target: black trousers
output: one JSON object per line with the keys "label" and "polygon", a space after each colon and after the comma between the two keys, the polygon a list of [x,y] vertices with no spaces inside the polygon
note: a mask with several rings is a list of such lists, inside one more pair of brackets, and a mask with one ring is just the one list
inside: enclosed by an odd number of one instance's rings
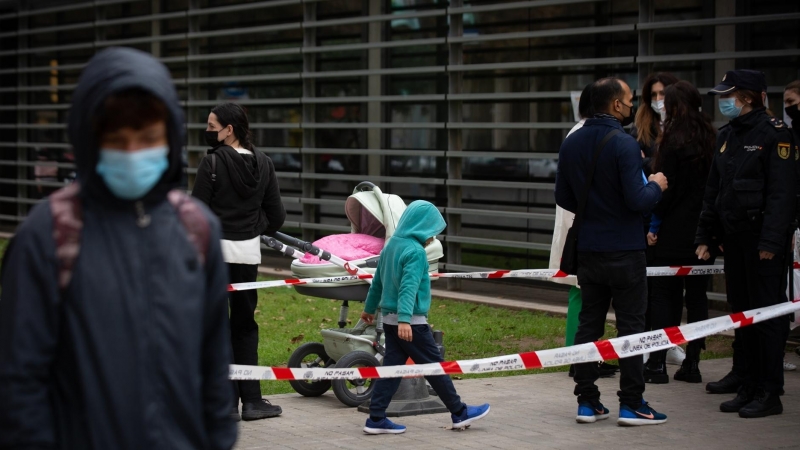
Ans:
{"label": "black trousers", "polygon": [[[233,351],[234,363],[244,365],[258,365],[258,343],[259,337],[257,324],[254,317],[258,297],[256,289],[229,293],[231,343]],[[259,402],[261,398],[260,382],[256,380],[244,380],[242,381],[233,381],[235,393],[235,405],[241,398],[242,403],[250,403]],[[236,264],[228,264],[229,276],[230,283],[252,282],[256,281],[258,265]]]}
{"label": "black trousers", "polygon": [[[788,301],[785,294],[788,269],[783,255],[777,255],[771,260],[759,260],[758,236],[750,233],[738,233],[726,237],[724,243],[724,266],[726,277],[727,297],[732,309],[736,312],[778,304]],[[738,329],[736,340],[740,342],[743,355],[744,364],[745,386],[759,388],[776,395],[782,391],[784,382],[783,364],[784,348],[789,328],[789,316],[783,316]]]}
{"label": "black trousers", "polygon": [[[583,305],[579,317],[579,323],[575,344],[594,342],[604,336],[606,317],[610,305],[614,307],[617,323],[618,337],[644,332],[647,301],[646,259],[643,251],[630,251],[626,252],[579,253],[578,281],[581,288]],[[620,402],[636,409],[640,408],[645,387],[643,372],[643,357],[639,355],[620,359],[620,390],[618,394]],[[599,375],[599,366],[595,363],[575,364],[575,388],[574,393],[578,398],[578,402],[599,400],[600,393],[595,383]]]}
{"label": "black trousers", "polygon": [[[650,289],[648,303],[648,316],[651,329],[656,330],[680,325],[683,311],[684,301],[687,311],[687,322],[691,323],[708,319],[708,303],[707,290],[710,276],[687,276],[683,277],[654,277],[647,279]],[[698,265],[699,261],[695,259],[676,259],[672,260],[660,259],[654,262],[653,266]],[[687,354],[691,357],[699,357],[700,350],[705,348],[705,338],[689,342]],[[666,349],[650,354],[654,361],[663,362],[666,356]],[[703,265],[713,264],[713,260],[703,262]]]}

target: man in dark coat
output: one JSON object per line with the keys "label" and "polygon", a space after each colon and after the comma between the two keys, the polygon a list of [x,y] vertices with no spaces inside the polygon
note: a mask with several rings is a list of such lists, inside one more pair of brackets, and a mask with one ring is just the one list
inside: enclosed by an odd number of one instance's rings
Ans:
{"label": "man in dark coat", "polygon": [[[604,78],[596,82],[591,92],[594,117],[586,121],[583,127],[566,138],[560,149],[555,191],[556,204],[584,219],[577,230],[578,271],[577,275],[582,294],[582,304],[575,345],[594,342],[603,336],[606,315],[610,306],[614,306],[619,337],[645,332],[645,313],[647,302],[646,262],[644,252],[642,213],[652,210],[667,187],[667,181],[662,173],[651,175],[647,183],[643,183],[640,152],[636,140],[623,132],[623,127],[633,119],[633,95],[628,85],[618,78]],[[666,423],[666,415],[658,413],[644,401],[643,361],[641,356],[626,357],[620,353],[620,409],[618,424],[626,426],[650,425]],[[575,364],[575,391],[579,405],[576,420],[580,423],[591,423],[609,417],[609,411],[600,401],[600,392],[595,383],[599,375],[599,366],[594,363]],[[584,211],[580,211],[581,196],[585,198]]]}
{"label": "man in dark coat", "polygon": [[[79,183],[53,194],[49,201],[38,204],[19,228],[4,258],[0,307],[0,448],[52,449],[230,449],[236,440],[236,425],[230,417],[232,388],[227,376],[231,360],[227,313],[227,278],[219,243],[221,236],[218,220],[203,206],[177,190],[180,181],[184,118],[168,70],[150,55],[131,49],[112,48],[95,55],[84,70],[74,93],[67,131],[75,153]],[[194,221],[187,221],[185,211],[194,211]]]}

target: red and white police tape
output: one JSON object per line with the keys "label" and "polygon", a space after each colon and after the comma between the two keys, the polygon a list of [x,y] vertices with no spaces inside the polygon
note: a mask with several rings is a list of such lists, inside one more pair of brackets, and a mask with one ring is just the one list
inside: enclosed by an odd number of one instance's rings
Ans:
{"label": "red and white police tape", "polygon": [[596,361],[604,361],[633,356],[671,347],[724,331],[754,324],[800,310],[800,300],[788,302],[684,325],[568,347],[559,348],[479,359],[415,365],[348,368],[292,368],[231,365],[229,375],[231,380],[322,380],[368,378],[389,378],[451,374],[466,374],[544,368]]}
{"label": "red and white police tape", "polygon": [[[522,269],[520,270],[504,270],[464,273],[439,273],[431,274],[430,278],[492,279],[509,278],[528,278],[549,280],[550,279],[575,277],[556,269]],[[239,291],[264,288],[281,287],[309,284],[333,283],[343,281],[366,280],[373,278],[371,274],[359,274],[320,278],[291,279],[257,282],[229,284],[228,291]],[[724,274],[723,265],[707,265],[705,266],[681,266],[647,267],[647,277],[662,276],[679,276]]]}

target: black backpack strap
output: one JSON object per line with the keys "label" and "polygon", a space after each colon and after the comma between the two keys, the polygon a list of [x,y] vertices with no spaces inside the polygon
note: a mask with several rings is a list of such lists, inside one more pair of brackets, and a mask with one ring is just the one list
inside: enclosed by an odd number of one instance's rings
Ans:
{"label": "black backpack strap", "polygon": [[212,183],[216,181],[216,156],[213,152],[210,156],[211,158],[211,172],[212,170],[211,177]]}
{"label": "black backpack strap", "polygon": [[605,135],[596,148],[593,157],[589,170],[584,190],[579,200],[577,209],[572,227],[577,231],[582,223],[585,210],[589,195],[594,174],[595,173],[600,154],[602,150],[611,138],[620,133],[620,129],[615,129]]}

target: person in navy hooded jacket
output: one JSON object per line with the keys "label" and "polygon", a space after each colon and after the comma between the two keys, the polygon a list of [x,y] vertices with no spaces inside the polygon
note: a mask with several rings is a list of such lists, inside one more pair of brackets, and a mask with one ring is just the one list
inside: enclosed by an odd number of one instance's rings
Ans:
{"label": "person in navy hooded jacket", "polygon": [[218,220],[199,202],[192,200],[181,188],[184,117],[170,74],[164,66],[149,54],[126,48],[110,48],[95,55],[84,69],[73,95],[67,132],[76,156],[78,182],[52,194],[48,201],[37,204],[17,231],[4,257],[0,306],[0,449],[231,449],[236,439],[236,425],[230,415],[234,390],[228,376],[231,353],[227,299],[227,275],[220,247],[221,232]]}

